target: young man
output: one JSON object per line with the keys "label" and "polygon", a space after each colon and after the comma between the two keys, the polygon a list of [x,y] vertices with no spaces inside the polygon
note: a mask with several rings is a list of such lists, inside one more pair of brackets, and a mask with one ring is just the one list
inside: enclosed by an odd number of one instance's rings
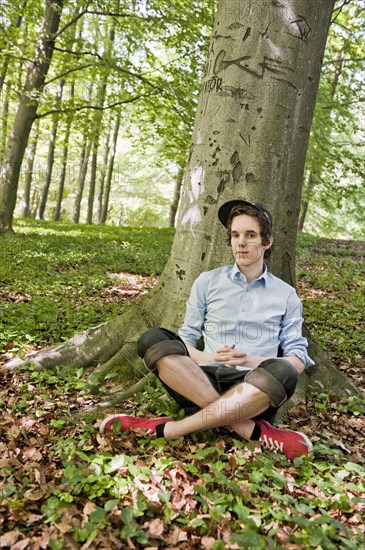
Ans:
{"label": "young man", "polygon": [[[230,428],[245,440],[260,441],[263,447],[282,452],[289,459],[308,454],[312,446],[308,438],[299,432],[275,428],[271,424],[279,407],[293,395],[299,375],[314,362],[307,355],[307,342],[301,332],[303,320],[301,302],[293,288],[267,271],[264,261],[270,254],[272,245],[272,215],[263,205],[242,200],[233,200],[222,205],[218,213],[219,219],[228,230],[228,243],[232,248],[235,264],[202,273],[193,284],[184,323],[178,335],[164,328],[152,328],[141,336],[138,343],[138,352],[147,366],[160,380],[170,394],[190,415],[176,422],[169,418],[145,419],[116,414],[106,418],[99,427],[102,433],[111,428],[116,420],[121,423],[121,431],[144,428],[147,432],[170,440],[196,432],[225,426]],[[202,336],[204,340],[204,352],[197,348]]]}

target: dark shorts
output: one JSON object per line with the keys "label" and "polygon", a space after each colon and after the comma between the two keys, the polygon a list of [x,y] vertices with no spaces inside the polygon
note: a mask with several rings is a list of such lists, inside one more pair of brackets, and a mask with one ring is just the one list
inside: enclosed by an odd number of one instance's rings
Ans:
{"label": "dark shorts", "polygon": [[[222,395],[223,394],[238,384],[243,382],[250,369],[242,370],[237,370],[233,368],[224,366],[220,365],[199,365],[199,367],[206,375],[217,392]],[[189,416],[201,409],[195,405],[195,404],[177,392],[168,387],[159,377],[156,370],[155,374],[171,397],[182,407]],[[266,420],[271,423],[273,422],[278,409],[279,408],[271,407],[254,418],[258,418]]]}
{"label": "dark shorts", "polygon": [[[163,347],[170,348],[173,341],[177,347],[177,353],[184,355],[189,355],[186,346],[178,335],[161,327],[155,327],[142,334],[138,342],[138,354],[145,359],[146,364],[177,403],[189,414],[197,412],[200,408],[188,399],[169,387],[159,378],[158,371],[155,367],[155,359],[164,356]],[[264,377],[268,377],[270,383],[279,385],[279,390],[284,392],[285,400],[289,399],[294,392],[296,386],[297,374],[295,370],[285,359],[270,359],[263,361],[264,370],[259,368],[255,372],[263,371]],[[245,381],[245,377],[252,378],[251,369],[240,370],[219,364],[197,365],[206,375],[218,393],[223,394],[235,386]],[[260,418],[272,423],[279,407],[272,406],[255,418]],[[249,382],[261,389],[260,381]],[[273,402],[281,404],[280,400]],[[268,384],[266,379],[263,384]]]}

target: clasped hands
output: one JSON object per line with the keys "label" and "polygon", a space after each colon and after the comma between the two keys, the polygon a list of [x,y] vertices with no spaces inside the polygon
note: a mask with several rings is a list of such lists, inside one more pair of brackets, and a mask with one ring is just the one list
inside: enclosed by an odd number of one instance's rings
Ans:
{"label": "clasped hands", "polygon": [[235,350],[235,344],[230,345],[226,345],[215,352],[211,354],[214,362],[223,364],[227,366],[232,367],[241,366],[251,368],[256,368],[261,362],[265,360],[265,357],[247,354],[247,353]]}

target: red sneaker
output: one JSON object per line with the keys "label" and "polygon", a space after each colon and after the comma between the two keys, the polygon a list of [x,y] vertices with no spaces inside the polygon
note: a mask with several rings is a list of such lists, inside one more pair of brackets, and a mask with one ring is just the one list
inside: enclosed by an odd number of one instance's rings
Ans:
{"label": "red sneaker", "polygon": [[168,417],[163,417],[155,419],[148,419],[126,415],[114,414],[115,415],[110,415],[103,420],[99,428],[99,429],[102,434],[107,430],[113,429],[113,424],[116,422],[120,422],[121,424],[119,431],[122,432],[129,430],[140,429],[145,430],[148,434],[152,435],[156,435],[156,426],[174,420]]}
{"label": "red sneaker", "polygon": [[276,428],[264,420],[255,420],[261,429],[260,441],[262,442],[263,447],[273,451],[277,451],[285,455],[290,460],[303,455],[308,455],[311,450],[312,450],[313,446],[308,437],[303,433],[290,430],[285,430]]}

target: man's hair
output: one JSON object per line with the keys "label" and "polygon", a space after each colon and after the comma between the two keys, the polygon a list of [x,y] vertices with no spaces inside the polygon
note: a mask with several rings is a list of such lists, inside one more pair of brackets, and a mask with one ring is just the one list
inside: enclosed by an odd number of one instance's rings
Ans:
{"label": "man's hair", "polygon": [[[247,215],[253,217],[257,219],[260,227],[260,234],[263,246],[270,244],[270,239],[272,236],[272,228],[270,220],[266,213],[262,210],[259,210],[251,206],[247,205],[238,205],[233,207],[231,211],[228,219],[227,228],[227,244],[231,247],[231,230],[232,222],[234,218],[240,215]],[[269,257],[271,253],[273,247],[272,245],[269,249],[265,250],[264,257],[265,259]]]}

